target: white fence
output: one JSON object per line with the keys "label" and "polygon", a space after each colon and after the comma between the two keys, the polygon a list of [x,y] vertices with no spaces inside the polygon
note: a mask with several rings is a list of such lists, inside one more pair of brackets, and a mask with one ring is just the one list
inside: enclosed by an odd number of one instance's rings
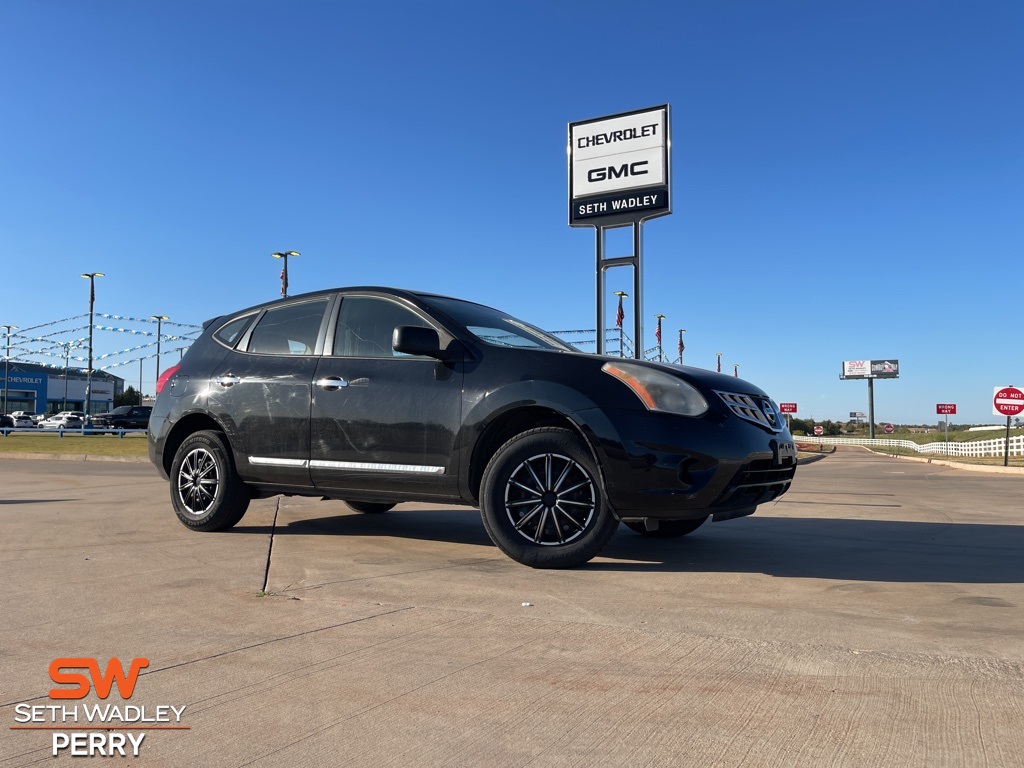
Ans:
{"label": "white fence", "polygon": [[[908,449],[924,454],[958,457],[1004,457],[1006,438],[961,442],[935,442],[924,444],[918,444],[912,441],[886,438],[874,438],[814,437],[795,437],[797,442],[831,445],[862,445],[876,447],[887,447]],[[1024,435],[1017,435],[1009,438],[1009,456],[1024,456]]]}

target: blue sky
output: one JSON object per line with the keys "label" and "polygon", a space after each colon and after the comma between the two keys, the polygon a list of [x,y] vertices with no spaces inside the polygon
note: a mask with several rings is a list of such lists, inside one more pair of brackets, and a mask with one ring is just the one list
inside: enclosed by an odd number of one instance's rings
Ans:
{"label": "blue sky", "polygon": [[[958,422],[990,423],[993,386],[1024,383],[1020,322],[1024,195],[1023,4],[1016,2],[796,2],[490,2],[370,3],[229,0],[79,3],[42,1],[3,4],[0,94],[0,227],[4,246],[0,323],[29,327],[86,311],[89,286],[78,273],[98,270],[96,311],[139,318],[160,313],[187,324],[278,296],[280,264],[268,254],[287,248],[303,253],[290,263],[291,292],[374,283],[440,292],[494,305],[551,330],[594,327],[594,232],[567,227],[566,129],[569,122],[668,103],[672,110],[673,213],[644,227],[646,345],[653,345],[654,313],[665,314],[665,346],[674,354],[678,328],[687,329],[685,363],[712,368],[717,354],[780,401],[798,401],[800,417],[845,419],[851,410],[867,411],[866,384],[838,381],[842,360],[899,358],[902,378],[875,386],[876,417],[886,422],[934,422],[936,402],[958,403]],[[144,343],[121,334],[97,332],[97,355]],[[615,289],[633,290],[629,268],[609,272],[609,306]],[[615,256],[629,253],[622,231],[610,240]]]}

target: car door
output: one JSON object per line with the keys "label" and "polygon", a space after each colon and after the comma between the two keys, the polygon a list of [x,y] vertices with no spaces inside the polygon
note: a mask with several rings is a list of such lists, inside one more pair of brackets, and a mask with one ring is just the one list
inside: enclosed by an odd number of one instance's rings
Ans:
{"label": "car door", "polygon": [[237,471],[243,479],[264,484],[309,487],[309,422],[312,384],[332,297],[321,297],[276,306],[266,310],[252,328],[214,370],[209,387],[209,410],[224,427],[234,454]]}
{"label": "car door", "polygon": [[463,365],[395,352],[391,346],[393,330],[400,325],[431,327],[438,331],[443,344],[452,337],[420,311],[391,297],[375,295],[346,295],[341,297],[331,344],[317,366],[312,398],[310,470],[314,485],[339,496],[338,491],[381,493],[394,492],[399,500],[403,492],[447,498],[458,498],[458,469],[453,445],[461,419]]}
{"label": "car door", "polygon": [[143,406],[134,406],[129,412],[127,418],[127,427],[136,429],[141,428],[143,429],[147,427],[151,408]]}

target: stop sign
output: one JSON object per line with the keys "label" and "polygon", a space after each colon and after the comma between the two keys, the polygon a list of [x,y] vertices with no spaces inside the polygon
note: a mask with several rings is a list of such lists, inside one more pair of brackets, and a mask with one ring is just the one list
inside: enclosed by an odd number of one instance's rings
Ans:
{"label": "stop sign", "polygon": [[824,429],[822,426],[818,425],[813,427],[813,431],[815,436],[819,436],[823,435]]}
{"label": "stop sign", "polygon": [[995,388],[993,403],[993,412],[995,415],[1010,416],[1015,416],[1024,413],[1024,391],[1018,388],[1012,387]]}
{"label": "stop sign", "polygon": [[885,424],[883,428],[883,431],[887,434],[892,434],[894,431],[894,426],[891,424]]}

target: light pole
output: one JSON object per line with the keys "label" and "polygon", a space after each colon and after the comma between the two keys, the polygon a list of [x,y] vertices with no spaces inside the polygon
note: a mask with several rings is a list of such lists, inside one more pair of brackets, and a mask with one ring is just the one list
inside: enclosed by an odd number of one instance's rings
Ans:
{"label": "light pole", "polygon": [[[162,321],[171,319],[165,315],[151,315],[150,318],[156,320],[158,326],[157,335],[156,368],[156,375],[155,382],[159,382],[160,372],[161,333]],[[141,403],[141,390],[142,386],[140,377],[140,405]]]}
{"label": "light pole", "polygon": [[738,370],[739,364],[734,364],[734,377],[737,377],[738,379]]}
{"label": "light pole", "polygon": [[623,299],[628,297],[628,293],[621,291],[615,291],[614,294],[618,296],[618,305],[616,315],[616,323],[619,333],[620,358],[624,356],[623,329],[624,314],[623,305]]}
{"label": "light pole", "polygon": [[281,293],[282,297],[287,297],[288,293],[288,260],[289,256],[296,257],[302,255],[295,251],[287,251],[285,252],[276,252],[272,254],[272,258],[278,258],[283,259],[283,267],[281,273]]}
{"label": "light pole", "polygon": [[15,325],[4,325],[0,327],[5,328],[7,338],[5,360],[5,374],[3,404],[3,414],[6,414],[8,410],[8,388],[9,372],[10,350],[12,330],[20,328]]}
{"label": "light pole", "polygon": [[87,420],[91,413],[91,382],[93,370],[93,335],[94,313],[95,291],[94,282],[95,278],[105,276],[103,272],[95,272],[91,273],[82,273],[80,277],[90,280],[89,311],[88,359],[87,378],[87,385],[84,410]]}

